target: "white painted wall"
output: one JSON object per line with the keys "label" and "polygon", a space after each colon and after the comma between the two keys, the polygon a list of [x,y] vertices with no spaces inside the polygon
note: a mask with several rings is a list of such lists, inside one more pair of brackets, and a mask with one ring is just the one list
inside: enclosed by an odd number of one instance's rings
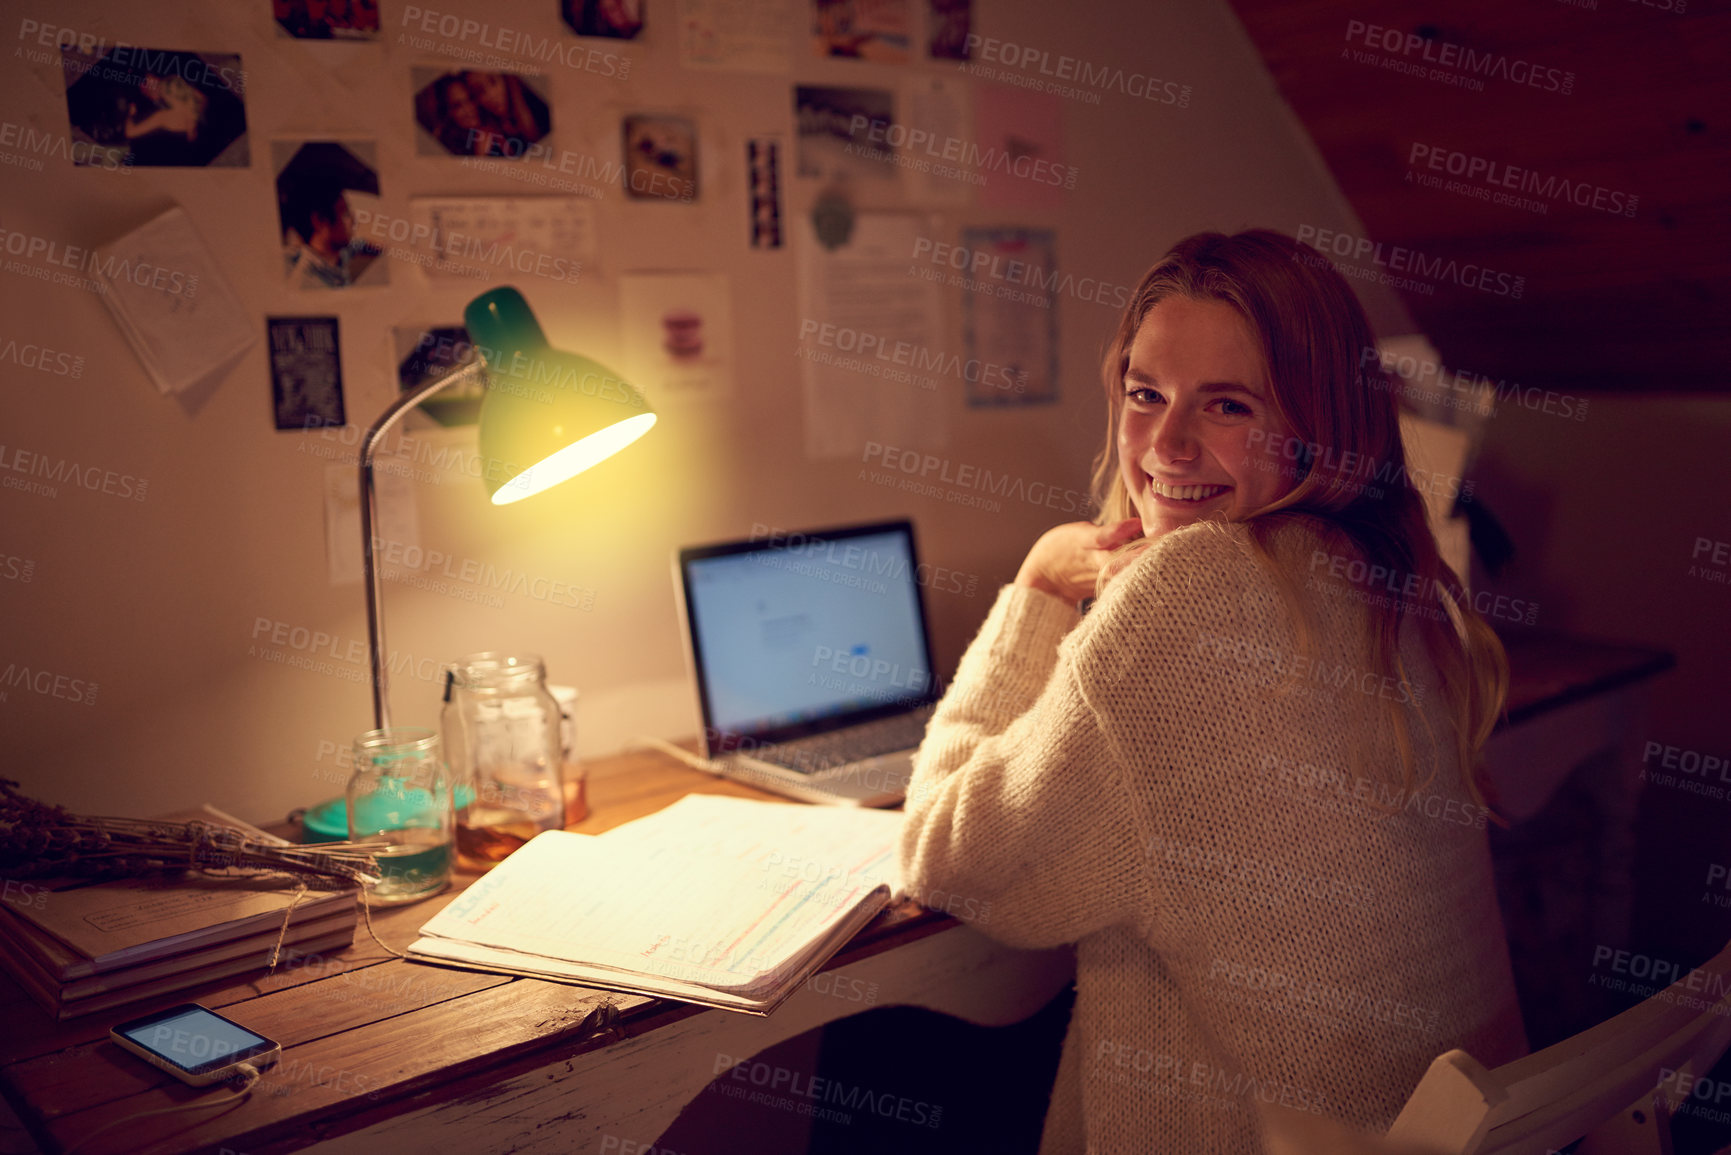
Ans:
{"label": "white painted wall", "polygon": [[[387,2],[381,44],[343,45],[277,39],[264,1],[152,6],[90,0],[10,5],[6,40],[33,21],[148,46],[242,53],[254,160],[248,169],[88,171],[51,156],[40,172],[0,167],[0,227],[69,244],[103,244],[178,202],[190,212],[258,326],[262,344],[193,405],[157,393],[96,295],[0,271],[0,341],[42,344],[84,359],[77,379],[0,361],[0,445],[149,480],[143,502],[63,486],[54,498],[0,489],[0,556],[32,564],[28,583],[0,572],[0,669],[43,671],[100,687],[91,705],[13,684],[0,702],[0,750],[29,793],[85,811],[146,815],[205,801],[262,822],[341,790],[330,751],[372,724],[364,664],[342,657],[366,633],[361,587],[327,582],[322,490],[326,457],[340,443],[273,429],[262,335],[265,315],[338,313],[349,421],[365,425],[392,396],[389,326],[454,319],[471,293],[397,262],[390,287],[309,295],[281,285],[268,142],[275,136],[354,134],[379,141],[385,213],[406,215],[410,195],[533,191],[515,182],[413,154],[408,68],[439,61],[395,42],[405,6]],[[617,332],[617,275],[631,269],[713,270],[731,278],[739,386],[733,400],[664,406],[661,427],[627,454],[564,489],[507,511],[489,509],[479,485],[455,474],[415,487],[424,546],[596,590],[591,613],[514,596],[500,609],[398,584],[386,591],[391,646],[432,664],[481,648],[541,650],[555,679],[581,687],[580,748],[591,755],[617,749],[634,734],[690,735],[698,725],[679,646],[668,554],[679,544],[746,534],[755,523],[793,528],[911,513],[928,560],[979,579],[972,597],[940,592],[929,600],[941,664],[949,668],[1031,540],[1060,514],[1025,503],[993,516],[861,482],[859,461],[803,461],[793,254],[746,248],[743,142],[748,135],[790,131],[792,82],[886,83],[937,64],[894,67],[812,58],[794,32],[791,77],[689,72],[678,65],[672,4],[655,0],[627,82],[556,66],[550,70],[555,131],[562,145],[612,157],[622,112],[684,109],[701,122],[703,198],[692,207],[601,200],[601,259],[575,286],[525,285],[554,342],[628,366]],[[1062,102],[1068,155],[1080,178],[1061,214],[952,212],[940,216],[940,238],[975,222],[1055,225],[1064,269],[1130,285],[1173,240],[1199,229],[1357,225],[1225,3],[1061,5],[981,0],[974,21],[980,34],[1191,85],[1185,110],[1107,92],[1099,105]],[[1104,307],[1061,298],[1062,402],[1006,413],[968,409],[954,392],[932,396],[951,416],[950,459],[1083,491],[1102,425],[1096,365],[1116,315]],[[58,67],[4,51],[0,119],[63,134],[68,120]],[[260,621],[331,636],[326,673],[294,668],[255,655]],[[558,32],[551,0],[445,1],[444,11],[542,35]],[[435,719],[436,682],[398,682],[398,721]],[[1411,328],[1398,302],[1361,287],[1381,333]],[[943,324],[955,340],[960,305],[950,296]],[[792,189],[796,212],[811,190]]]}

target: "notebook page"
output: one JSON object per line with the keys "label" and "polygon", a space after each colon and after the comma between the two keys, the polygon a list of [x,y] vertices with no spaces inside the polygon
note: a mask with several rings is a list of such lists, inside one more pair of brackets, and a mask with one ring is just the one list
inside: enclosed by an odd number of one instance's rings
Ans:
{"label": "notebook page", "polygon": [[900,893],[897,850],[903,818],[901,811],[763,801],[723,795],[690,794],[658,812],[624,824],[598,837],[607,843],[682,848],[701,855],[760,862],[766,874],[782,879],[857,872],[889,885],[893,893]]}
{"label": "notebook page", "polygon": [[626,976],[613,970],[475,945],[455,940],[435,938],[420,938],[410,946],[410,957],[417,961],[441,962],[497,972],[661,996],[731,1009],[762,1013],[764,1000],[752,997],[753,992],[718,990],[708,986],[641,974]]}
{"label": "notebook page", "polygon": [[420,961],[436,961],[482,969],[679,999],[715,1007],[765,1015],[798,988],[798,978],[818,967],[877,914],[888,895],[879,889],[875,899],[856,909],[851,917],[841,923],[797,964],[765,976],[750,985],[725,988],[638,972],[624,973],[611,969],[475,945],[457,940],[422,937],[409,947],[410,957]]}
{"label": "notebook page", "polygon": [[[541,834],[484,877],[422,928],[422,934],[522,954],[527,968],[536,956],[616,970],[622,974],[646,973],[723,988],[743,988],[807,950],[881,884],[877,877],[862,870],[837,869],[789,878],[771,868],[780,865],[760,838],[744,856],[712,856],[661,840],[610,840],[560,831]],[[881,867],[890,850],[881,845],[873,855],[858,847],[853,854]]]}

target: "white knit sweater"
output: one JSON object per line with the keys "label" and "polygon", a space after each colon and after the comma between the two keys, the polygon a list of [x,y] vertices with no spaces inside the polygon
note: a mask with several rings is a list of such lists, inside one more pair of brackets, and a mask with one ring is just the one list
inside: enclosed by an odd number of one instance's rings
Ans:
{"label": "white knit sweater", "polygon": [[[1313,660],[1307,660],[1270,576],[1254,562],[1244,526],[1197,525],[1166,534],[1114,580],[1086,619],[1058,598],[1020,586],[1002,590],[931,722],[910,783],[901,853],[903,876],[915,896],[939,891],[985,934],[1022,947],[1078,943],[1077,999],[1046,1121],[1041,1153],[1259,1152],[1255,1102],[1281,1103],[1380,1131],[1389,1125],[1433,1058],[1457,1045],[1492,1066],[1525,1053],[1482,815],[1467,799],[1455,760],[1426,734],[1449,735],[1431,665],[1414,637],[1402,638],[1411,695],[1368,662],[1363,587],[1307,594],[1318,626]],[[1378,738],[1382,697],[1422,702],[1409,710],[1419,767],[1441,766],[1434,783],[1403,796],[1393,746]]]}

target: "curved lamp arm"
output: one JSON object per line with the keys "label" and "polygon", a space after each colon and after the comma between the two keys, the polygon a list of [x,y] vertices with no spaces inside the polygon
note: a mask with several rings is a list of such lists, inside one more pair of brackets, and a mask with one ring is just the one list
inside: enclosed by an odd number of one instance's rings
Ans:
{"label": "curved lamp arm", "polygon": [[369,649],[375,728],[383,729],[391,726],[388,696],[389,673],[384,642],[382,615],[382,578],[374,559],[374,533],[376,498],[373,461],[378,445],[408,410],[435,393],[473,377],[485,377],[485,365],[479,358],[462,368],[399,396],[372,425],[362,440],[359,458],[361,497],[360,508],[369,639]]}

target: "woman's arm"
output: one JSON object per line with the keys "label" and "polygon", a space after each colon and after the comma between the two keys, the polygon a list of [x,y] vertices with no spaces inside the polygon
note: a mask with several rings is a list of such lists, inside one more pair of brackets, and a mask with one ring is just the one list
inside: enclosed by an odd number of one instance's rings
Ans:
{"label": "woman's arm", "polygon": [[1050,530],[1035,546],[1013,586],[1004,588],[926,731],[909,790],[902,848],[902,875],[914,896],[929,906],[960,914],[1005,941],[1032,947],[1071,942],[1128,911],[1142,863],[1141,842],[1127,808],[1108,801],[1124,792],[1122,776],[1059,645],[1079,621],[1073,602],[1093,591],[1093,575],[1115,545],[1133,534],[1127,525],[1103,532],[1085,522]]}
{"label": "woman's arm", "polygon": [[197,135],[199,110],[195,101],[169,96],[167,107],[155,107],[148,116],[137,119],[139,111],[138,105],[134,104],[124,127],[125,134],[130,140],[158,131],[175,133],[183,136],[189,142],[194,141]]}
{"label": "woman's arm", "polygon": [[[1092,616],[1064,638],[1076,615],[1059,598],[1018,585],[1002,592],[928,729],[910,782],[902,846],[902,875],[914,896],[939,909],[972,911],[968,918],[1002,941],[1033,947],[1076,941],[1095,930],[1142,917],[1153,888],[1145,792],[1149,775],[1195,772],[1157,766],[1179,727],[1207,714],[1194,699],[1206,677],[1194,624],[1231,620],[1238,602],[1215,578],[1233,547],[1200,539],[1212,530],[1196,530],[1159,543],[1114,583]],[[1142,725],[1125,726],[1127,702]],[[1149,734],[1147,724],[1171,735]]]}

